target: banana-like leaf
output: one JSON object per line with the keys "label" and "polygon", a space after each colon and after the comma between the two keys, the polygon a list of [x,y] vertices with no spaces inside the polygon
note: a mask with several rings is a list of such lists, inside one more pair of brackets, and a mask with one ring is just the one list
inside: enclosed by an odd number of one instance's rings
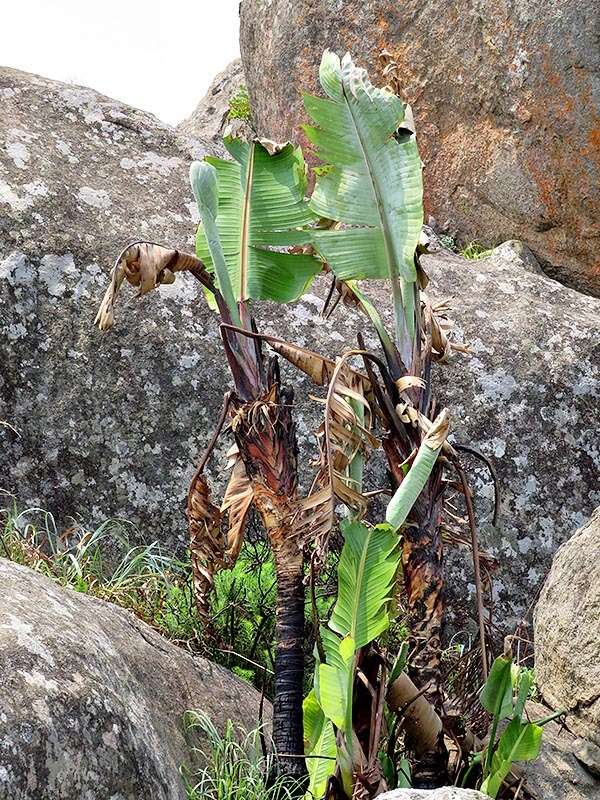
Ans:
{"label": "banana-like leaf", "polygon": [[339,657],[341,666],[325,663],[319,664],[319,701],[324,714],[339,729],[344,731],[347,736],[351,736],[352,730],[352,690],[354,675],[354,657],[357,646],[352,637],[347,636],[339,642]]}
{"label": "banana-like leaf", "polygon": [[512,659],[504,656],[499,656],[494,662],[480,696],[481,705],[497,720],[501,720],[511,715],[513,711],[513,682],[511,673],[512,665]]}
{"label": "banana-like leaf", "polygon": [[543,730],[540,726],[534,723],[522,723],[519,718],[514,718],[505,729],[499,741],[493,757],[491,772],[481,785],[481,791],[494,799],[497,795],[503,782],[511,770],[513,762],[534,760],[539,755]]}
{"label": "banana-like leaf", "polygon": [[190,181],[196,200],[199,212],[204,225],[206,246],[205,260],[209,259],[215,271],[220,290],[233,319],[237,326],[241,324],[236,303],[217,224],[217,218],[219,205],[218,190],[218,179],[216,169],[206,162],[193,162],[190,168]]}
{"label": "banana-like leaf", "polygon": [[513,716],[519,719],[522,718],[524,711],[526,702],[529,697],[534,681],[533,673],[529,670],[519,669],[517,677],[518,693],[514,707]]}
{"label": "banana-like leaf", "polygon": [[[299,297],[322,268],[321,262],[311,254],[282,252],[276,249],[310,242],[309,233],[301,230],[316,219],[304,197],[306,186],[306,171],[301,151],[289,144],[269,150],[258,141],[251,143],[226,136],[224,143],[234,161],[206,156],[205,163],[215,170],[218,178],[218,212],[216,216],[216,227],[235,300],[260,299],[287,303]],[[215,269],[220,287],[219,263],[214,261],[211,240],[210,214],[207,223],[201,209],[202,224],[198,228],[196,243],[197,254],[209,269]]]}
{"label": "banana-like leaf", "polygon": [[399,98],[388,90],[375,87],[370,83],[366,71],[355,66],[348,53],[342,60],[326,49],[320,67],[320,82],[328,99],[305,95],[305,107],[315,126],[306,126],[305,131],[323,165],[318,171],[316,185],[310,202],[315,214],[352,226],[335,230],[313,230],[312,235],[313,244],[340,280],[370,278],[392,280],[398,329],[402,314],[408,336],[414,336],[414,292],[412,287],[417,277],[414,258],[423,219],[422,196],[422,170],[415,137],[407,120],[406,108]]}
{"label": "banana-like leaf", "polygon": [[345,520],[341,525],[344,541],[338,569],[338,597],[329,622],[330,628],[342,636],[351,636],[357,648],[364,646],[379,636],[389,625],[389,605],[400,560],[399,535],[387,525],[368,527],[356,521]]}
{"label": "banana-like leaf", "polygon": [[323,726],[311,758],[307,760],[307,768],[309,776],[309,786],[305,796],[307,800],[320,800],[325,794],[329,778],[336,771],[336,735],[331,721],[324,719]]}
{"label": "banana-like leaf", "polygon": [[304,748],[306,754],[312,753],[316,746],[325,718],[323,711],[318,700],[316,692],[313,688],[303,701],[303,718],[304,740]]}
{"label": "banana-like leaf", "polygon": [[306,796],[307,800],[320,800],[325,793],[329,776],[333,774],[336,768],[336,741],[335,732],[331,721],[326,718],[313,690],[304,700],[303,707],[305,754],[311,756],[307,761],[307,768],[309,776],[309,784]]}
{"label": "banana-like leaf", "polygon": [[416,500],[426,484],[432,472],[439,454],[448,434],[449,428],[448,412],[444,409],[438,416],[424,438],[410,469],[392,498],[386,510],[386,520],[396,531],[405,522]]}

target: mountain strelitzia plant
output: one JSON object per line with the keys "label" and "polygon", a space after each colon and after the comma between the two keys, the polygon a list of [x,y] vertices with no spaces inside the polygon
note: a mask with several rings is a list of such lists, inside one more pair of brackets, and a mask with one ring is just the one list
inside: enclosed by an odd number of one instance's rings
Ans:
{"label": "mountain strelitzia plant", "polygon": [[[138,287],[140,296],[162,283],[172,283],[177,272],[189,271],[201,284],[220,317],[223,345],[232,376],[233,389],[225,395],[223,411],[212,443],[192,479],[188,499],[188,520],[197,600],[201,614],[208,620],[207,596],[216,570],[234,562],[241,547],[246,521],[251,506],[259,513],[273,550],[278,586],[276,631],[275,690],[273,732],[283,771],[291,775],[304,775],[302,724],[304,598],[302,541],[299,528],[292,523],[302,508],[298,488],[296,429],[292,417],[293,391],[281,384],[277,358],[264,353],[250,309],[251,301],[261,299],[288,303],[299,296],[323,265],[310,254],[282,252],[280,248],[297,242],[300,230],[316,218],[305,200],[306,172],[301,152],[291,145],[224,139],[233,161],[210,157],[191,165],[190,178],[202,221],[197,234],[197,257],[149,242],[135,242],[120,254],[96,321],[103,331],[113,324],[115,298],[124,279]],[[211,450],[228,416],[235,445],[230,449],[231,477],[221,506],[214,505],[203,472]]]}
{"label": "mountain strelitzia plant", "polygon": [[[422,216],[422,171],[410,111],[393,91],[372,86],[365,71],[326,50],[319,71],[325,97],[305,97],[306,109],[314,124],[304,128],[320,164],[311,201],[305,200],[306,172],[300,150],[290,145],[224,139],[232,161],[209,157],[191,167],[191,180],[202,222],[197,234],[197,257],[146,242],[131,244],[119,257],[97,319],[102,330],[112,325],[115,297],[123,279],[139,287],[140,295],[186,270],[197,279],[220,316],[223,345],[233,380],[217,429],[190,485],[188,512],[197,601],[202,614],[208,617],[206,597],[215,571],[232,563],[239,551],[249,508],[258,510],[272,547],[278,584],[273,737],[283,771],[297,777],[305,774],[302,734],[302,696],[304,613],[304,549],[312,547],[311,574],[317,571],[325,555],[340,503],[346,506],[345,551],[340,562],[340,597],[328,626],[319,629],[315,691],[305,703],[304,720],[308,751],[335,749],[340,797],[351,795],[358,783],[364,798],[384,784],[377,760],[383,698],[395,711],[419,692],[431,721],[425,734],[421,723],[405,724],[415,786],[428,788],[443,784],[447,777],[447,756],[441,723],[442,521],[446,469],[454,467],[468,492],[456,450],[448,444],[449,415],[436,404],[431,385],[431,362],[447,357],[445,307],[433,307],[421,291],[428,281],[419,263]],[[341,297],[368,317],[381,343],[381,354],[368,352],[359,333],[357,347],[334,360],[258,331],[250,312],[252,300],[294,301],[321,270],[331,273]],[[307,498],[299,497],[296,436],[292,413],[293,392],[282,385],[276,356],[266,357],[264,343],[327,390],[323,424],[319,430],[320,466]],[[373,640],[385,629],[399,560],[402,567],[410,637],[409,675],[397,668],[389,685]],[[362,522],[370,501],[362,486],[367,457],[381,444],[387,458],[392,494],[383,528]],[[227,418],[233,435],[231,478],[221,505],[213,504],[203,470]],[[388,280],[393,298],[394,324],[390,333],[359,281]],[[311,762],[311,783],[332,779],[330,757]],[[348,596],[349,578],[354,587],[366,585],[366,597]],[[354,691],[364,692],[360,714],[351,702]]]}

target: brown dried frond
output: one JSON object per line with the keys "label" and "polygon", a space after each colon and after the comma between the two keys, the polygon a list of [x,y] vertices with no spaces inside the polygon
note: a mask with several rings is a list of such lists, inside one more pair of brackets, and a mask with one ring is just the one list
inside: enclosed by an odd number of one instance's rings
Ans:
{"label": "brown dried frond", "polygon": [[111,273],[111,279],[94,322],[102,331],[108,330],[114,323],[114,306],[123,281],[127,280],[131,285],[138,287],[138,296],[145,294],[161,284],[174,283],[176,271],[192,271],[203,276],[203,284],[211,284],[212,280],[201,261],[194,256],[150,242],[136,242],[125,248],[119,256]]}
{"label": "brown dried frond", "polygon": [[209,612],[208,595],[213,585],[215,573],[224,566],[225,552],[225,539],[222,529],[222,513],[210,498],[210,492],[205,476],[196,473],[189,488],[187,510],[195,603],[201,618],[208,622]]}
{"label": "brown dried frond", "polygon": [[469,346],[461,343],[455,342],[450,339],[450,333],[454,325],[454,321],[447,315],[450,310],[450,304],[446,301],[431,303],[426,295],[422,292],[421,296],[425,304],[430,309],[432,355],[434,360],[445,364],[449,359],[453,351],[469,354],[471,353]]}
{"label": "brown dried frond", "polygon": [[371,408],[365,396],[365,388],[362,376],[347,368],[346,360],[355,354],[351,351],[338,359],[330,381],[325,407],[325,419],[318,432],[318,436],[321,455],[319,472],[309,496],[300,501],[296,522],[301,542],[314,541],[317,565],[322,563],[327,549],[328,540],[335,521],[335,501],[341,501],[358,516],[363,516],[367,508],[367,499],[353,481],[349,473],[352,460],[359,452],[366,461],[372,450],[379,446],[379,441],[371,434],[372,417]]}
{"label": "brown dried frond", "polygon": [[[311,350],[271,337],[264,337],[272,349],[309,377],[315,385],[322,386],[329,384],[336,368],[336,361]],[[343,374],[346,378],[350,377],[360,382],[363,395],[367,395],[370,391],[370,381],[366,375],[352,368],[348,364],[344,364]]]}
{"label": "brown dried frond", "polygon": [[253,489],[237,447],[235,444],[230,450],[228,454],[232,471],[223,500],[221,507],[221,513],[228,512],[228,525],[226,549],[225,555],[228,567],[234,564],[242,547],[248,513],[252,504],[253,496]]}

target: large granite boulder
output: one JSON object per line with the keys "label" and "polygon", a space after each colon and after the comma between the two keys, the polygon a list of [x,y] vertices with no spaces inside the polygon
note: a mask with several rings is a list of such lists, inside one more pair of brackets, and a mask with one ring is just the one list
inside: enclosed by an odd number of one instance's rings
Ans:
{"label": "large granite boulder", "polygon": [[[600,796],[600,779],[590,771],[590,760],[586,753],[590,745],[585,746],[582,740],[575,737],[559,721],[551,721],[544,725],[540,755],[534,761],[519,765],[526,777],[526,786],[538,800],[594,800]],[[529,701],[527,705],[527,712],[531,720],[542,719],[551,713],[549,709],[539,703]]]}
{"label": "large granite boulder", "polygon": [[376,78],[381,76],[380,52],[385,47],[395,59],[406,99],[413,105],[425,168],[426,206],[439,223],[464,240],[476,238],[489,245],[514,237],[524,240],[545,263],[548,273],[567,284],[600,296],[600,47],[600,8],[595,0],[516,0],[512,2],[487,3],[471,0],[441,3],[437,0],[369,0],[360,3],[350,0],[317,3],[307,0],[241,0],[241,51],[255,122],[260,134],[282,140],[299,134],[298,124],[304,120],[301,92],[317,90],[316,74],[322,51],[327,47],[342,54],[347,51]]}
{"label": "large granite boulder", "polygon": [[203,742],[193,739],[183,722],[187,710],[203,710],[221,730],[227,719],[253,730],[259,719],[260,694],[224,668],[194,657],[166,640],[127,610],[60,586],[28,568],[0,559],[0,681],[0,800],[108,800],[138,800],[144,796],[158,800],[185,800],[186,794],[180,770],[199,762],[193,746],[202,748]]}
{"label": "large granite boulder", "polygon": [[[125,289],[112,332],[102,335],[92,325],[115,255],[126,242],[139,235],[191,249],[195,224],[191,193],[187,181],[190,153],[172,130],[144,114],[91,92],[12,71],[0,75],[0,414],[20,432],[0,428],[0,487],[16,496],[20,506],[41,505],[56,515],[59,526],[72,515],[93,524],[111,515],[131,519],[145,541],[159,539],[181,549],[186,543],[184,507],[188,481],[213,428],[228,380],[216,323],[197,286],[184,277],[138,301]],[[511,246],[475,263],[441,250],[425,258],[433,298],[452,298],[457,337],[471,343],[472,357],[458,356],[439,372],[439,391],[452,410],[456,438],[475,446],[495,461],[503,491],[499,526],[491,525],[491,485],[485,472],[474,468],[482,543],[501,563],[496,577],[495,623],[508,631],[529,604],[565,534],[583,523],[600,500],[596,401],[599,383],[599,302],[534,273],[527,251]],[[261,305],[256,314],[263,329],[332,355],[355,342],[356,330],[365,330],[365,321],[343,308],[328,322],[319,315],[328,284],[318,281],[300,303],[284,308]],[[321,407],[309,399],[314,389],[294,375],[302,464],[310,465]],[[449,579],[452,590],[466,601],[465,610],[454,605],[458,625],[472,607],[472,567],[458,558]],[[222,479],[228,442],[224,440],[209,466],[216,483]],[[387,290],[376,284],[369,288],[384,317],[391,318]]]}
{"label": "large granite boulder", "polygon": [[199,102],[192,114],[177,126],[178,130],[184,134],[210,142],[215,149],[220,149],[222,144],[222,136],[229,123],[230,102],[245,85],[245,80],[241,58],[233,61],[221,72],[216,75],[203,98]]}
{"label": "large granite boulder", "polygon": [[534,615],[535,657],[536,680],[546,702],[556,708],[567,709],[567,725],[577,735],[600,745],[600,558],[600,508],[597,508],[589,521],[561,546],[553,560],[551,569],[540,595]]}

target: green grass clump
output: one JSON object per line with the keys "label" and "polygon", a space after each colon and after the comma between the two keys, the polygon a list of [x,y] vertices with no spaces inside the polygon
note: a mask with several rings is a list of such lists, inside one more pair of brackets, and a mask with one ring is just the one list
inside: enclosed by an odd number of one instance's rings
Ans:
{"label": "green grass clump", "polygon": [[269,780],[274,765],[272,754],[262,755],[260,743],[260,728],[247,733],[239,731],[237,736],[232,723],[228,720],[223,735],[218,732],[208,717],[204,713],[188,712],[185,719],[188,729],[200,731],[208,741],[208,751],[200,751],[207,765],[193,774],[184,775],[188,800],[276,800],[292,800],[303,794],[299,786],[288,780],[277,779],[273,781]]}
{"label": "green grass clump", "polygon": [[247,89],[245,86],[241,86],[234,96],[232,96],[229,101],[229,106],[228,119],[235,119],[250,120],[251,115],[249,97]]}
{"label": "green grass clump", "polygon": [[463,257],[469,260],[477,260],[488,257],[492,253],[492,249],[487,248],[478,242],[476,241],[472,241],[465,246],[460,252]]}
{"label": "green grass clump", "polygon": [[20,512],[14,507],[0,510],[0,555],[43,574],[61,585],[105,600],[129,609],[168,638],[176,640],[195,640],[200,647],[201,628],[193,601],[190,565],[165,553],[159,543],[131,547],[129,540],[130,524],[123,520],[110,519],[91,531],[77,524],[60,532],[52,515],[40,508],[30,508]]}

